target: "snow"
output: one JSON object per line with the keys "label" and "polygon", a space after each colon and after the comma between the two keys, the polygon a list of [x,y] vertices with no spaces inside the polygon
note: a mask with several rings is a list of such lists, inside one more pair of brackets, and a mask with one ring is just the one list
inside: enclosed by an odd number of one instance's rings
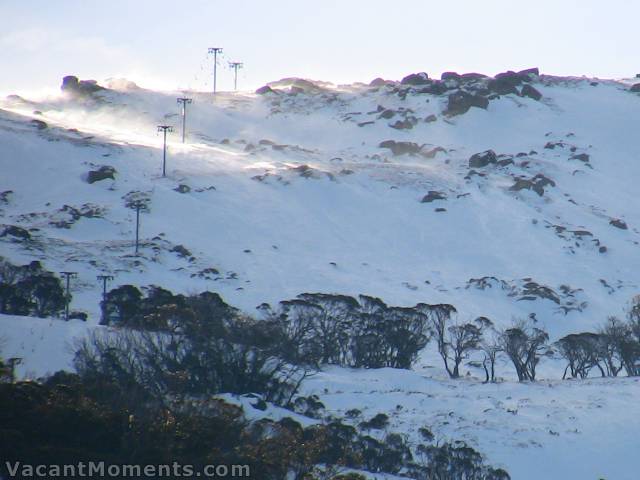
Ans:
{"label": "snow", "polygon": [[[211,95],[197,92],[159,92],[141,89],[102,92],[97,100],[80,100],[63,94],[34,100],[11,97],[0,101],[0,191],[13,190],[6,204],[0,203],[0,223],[31,229],[33,241],[22,243],[0,236],[0,254],[17,264],[39,259],[49,271],[76,270],[79,277],[72,282],[73,309],[89,312],[89,322],[0,316],[0,337],[4,338],[3,356],[23,357],[18,374],[32,377],[71,367],[73,339],[98,326],[101,284],[95,276],[105,272],[117,277],[112,284],[159,285],[181,293],[215,290],[228,302],[251,313],[262,301],[274,304],[306,291],[377,295],[393,306],[448,302],[456,306],[460,322],[487,315],[499,326],[533,314],[555,340],[566,334],[595,329],[610,315],[619,315],[638,289],[640,266],[636,178],[640,176],[640,148],[634,131],[640,122],[640,97],[627,91],[629,82],[543,77],[534,85],[545,96],[540,102],[508,95],[491,102],[487,111],[473,108],[461,117],[445,118],[442,113],[446,96],[409,95],[403,101],[388,88],[322,85],[321,93],[259,96],[249,93]],[[501,365],[497,374],[506,380],[496,385],[483,385],[473,378],[455,382],[444,379],[441,363],[430,345],[413,371],[353,371],[331,367],[303,387],[318,394],[331,412],[359,408],[370,413],[393,412],[393,426],[414,436],[419,426],[429,425],[440,438],[468,440],[494,464],[504,466],[515,478],[631,478],[633,434],[637,429],[637,380],[623,378],[560,382],[563,367],[559,361],[544,360],[538,384],[517,384],[509,366]],[[483,290],[467,285],[470,278],[495,277],[518,290],[527,277],[558,292],[563,284],[575,290],[558,304],[546,299],[521,300],[522,292],[501,288],[497,283]],[[499,154],[537,153],[514,158],[516,165],[478,169],[487,176],[466,178],[470,155],[491,148]],[[411,109],[420,120],[436,114],[437,122],[420,122],[411,130],[395,130],[374,112],[378,107]],[[377,144],[390,139],[444,147],[432,160],[418,156],[394,156]],[[124,195],[132,191],[145,192],[151,199],[150,213],[141,213],[141,256],[134,257],[135,212],[125,207]],[[68,229],[52,227],[50,221],[66,217],[59,211],[65,204],[77,207],[88,203],[106,208],[103,218],[81,218]],[[556,183],[541,196],[531,191],[510,191],[516,175],[531,177],[541,172]],[[167,178],[161,178],[162,137],[155,129],[161,123],[175,124],[177,130],[168,137]],[[106,164],[117,168],[116,179],[86,184],[87,171]],[[195,99],[188,109],[186,144],[180,143],[179,95]],[[430,189],[445,193],[447,200],[419,203]],[[570,145],[590,156],[589,165],[571,158]],[[182,258],[170,250],[179,244],[189,249],[194,259]],[[612,218],[625,220],[628,231],[609,225]],[[546,142],[566,142],[566,148],[544,149]],[[38,131],[31,119],[46,121],[49,127]],[[586,304],[565,314],[560,306]],[[188,194],[174,191],[180,183],[190,186]],[[593,236],[581,237],[567,232],[584,230]],[[566,228],[561,236],[552,225]],[[214,267],[220,274],[201,273]]]}

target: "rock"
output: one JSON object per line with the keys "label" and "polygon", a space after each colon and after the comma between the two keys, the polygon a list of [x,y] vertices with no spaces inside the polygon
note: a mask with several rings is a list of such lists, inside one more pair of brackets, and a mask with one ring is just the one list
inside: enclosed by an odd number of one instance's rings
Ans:
{"label": "rock", "polygon": [[78,87],[79,83],[79,79],[75,76],[70,75],[68,76],[63,77],[62,85],[61,86],[61,90],[65,91],[69,91],[76,90]]}
{"label": "rock", "polygon": [[99,86],[95,80],[78,80],[78,77],[70,75],[71,76],[65,76],[62,83],[61,88],[62,91],[77,95],[90,95],[94,93],[105,89],[100,84]]}
{"label": "rock", "polygon": [[518,300],[536,300],[536,298],[546,299],[552,301],[557,304],[560,304],[560,299],[555,291],[551,288],[547,286],[538,284],[538,283],[529,279],[522,279],[526,281],[522,288],[522,295]]}
{"label": "rock", "polygon": [[408,129],[412,129],[418,122],[417,118],[415,117],[407,117],[406,119],[402,120],[397,120],[394,124],[388,125],[392,128],[400,130]]}
{"label": "rock", "polygon": [[385,109],[379,116],[379,118],[387,119],[391,119],[396,113],[395,111],[390,109]]}
{"label": "rock", "polygon": [[422,148],[420,153],[423,157],[428,158],[435,158],[436,154],[440,152],[444,152],[445,153],[447,152],[445,148],[439,146],[429,150],[424,151],[424,147]]}
{"label": "rock", "polygon": [[442,81],[451,80],[459,80],[462,78],[461,75],[455,72],[445,72],[441,74],[441,79]]}
{"label": "rock", "polygon": [[5,205],[9,204],[9,198],[14,194],[13,190],[8,190],[0,192],[0,204],[4,204]]}
{"label": "rock", "polygon": [[114,174],[117,173],[114,167],[106,165],[104,165],[97,170],[89,171],[87,175],[87,183],[92,184],[101,180],[110,179],[115,180]]}
{"label": "rock", "polygon": [[481,168],[486,166],[490,164],[495,164],[497,161],[497,156],[493,150],[487,150],[487,151],[475,154],[470,157],[469,162],[469,168]]}
{"label": "rock", "polygon": [[9,225],[4,228],[0,237],[11,236],[23,240],[27,240],[31,239],[31,235],[30,235],[29,231],[21,227],[13,225]]}
{"label": "rock", "polygon": [[611,225],[615,227],[623,230],[627,230],[628,228],[627,223],[620,219],[611,219],[609,223]]}
{"label": "rock", "polygon": [[530,76],[539,76],[539,68],[535,67],[533,68],[525,69],[518,72],[516,73],[521,76],[525,75]]}
{"label": "rock", "polygon": [[520,85],[524,81],[528,80],[528,76],[523,74],[510,71],[506,71],[508,72],[503,72],[495,75],[494,79],[503,81],[508,82],[515,86]]}
{"label": "rock", "polygon": [[432,114],[425,118],[425,122],[430,123],[437,121],[437,119],[436,115]]}
{"label": "rock", "polygon": [[517,178],[515,184],[510,187],[510,191],[519,191],[525,189],[533,190],[535,192],[540,196],[544,196],[544,187],[549,186],[556,186],[555,182],[542,174],[538,174],[531,179]]}
{"label": "rock", "polygon": [[173,189],[176,191],[176,192],[184,194],[188,193],[192,190],[191,189],[188,185],[184,184],[179,184],[179,186]]}
{"label": "rock", "polygon": [[86,312],[80,311],[73,311],[69,312],[69,320],[74,320],[72,319],[84,321],[86,322],[88,319],[88,315]]}
{"label": "rock", "polygon": [[43,130],[48,128],[48,124],[45,122],[41,120],[36,119],[32,119],[30,122],[31,125],[36,127],[39,130]]}
{"label": "rock", "polygon": [[491,91],[499,95],[517,94],[519,93],[516,87],[519,82],[516,84],[513,83],[511,79],[503,78],[505,79],[497,79],[497,78],[489,81],[487,85],[490,90]]}
{"label": "rock", "polygon": [[412,155],[420,153],[422,147],[416,143],[410,142],[397,142],[393,140],[388,140],[380,143],[378,148],[386,148],[390,149],[393,155],[397,156],[406,154],[410,154]]}
{"label": "rock", "polygon": [[424,72],[417,73],[411,74],[403,78],[400,83],[403,85],[425,85],[431,82],[430,81],[428,75]]}
{"label": "rock", "polygon": [[599,253],[606,253],[607,251],[607,247],[605,246],[600,246],[599,249]]}
{"label": "rock", "polygon": [[445,113],[452,116],[466,113],[471,107],[475,107],[484,109],[488,108],[489,100],[482,96],[470,93],[460,90],[449,95],[448,100],[448,105]]}
{"label": "rock", "polygon": [[564,148],[566,145],[565,143],[561,142],[547,142],[544,147],[546,149],[555,149],[556,147],[560,148]]}
{"label": "rock", "polygon": [[427,195],[426,195],[422,198],[421,203],[430,203],[436,200],[446,200],[447,198],[445,194],[441,192],[437,191],[429,191]]}
{"label": "rock", "polygon": [[276,93],[276,91],[269,86],[268,85],[264,85],[256,90],[255,93],[259,95],[263,95],[267,94]]}
{"label": "rock", "polygon": [[178,254],[180,257],[187,258],[192,256],[191,252],[185,247],[182,245],[175,245],[170,251]]}
{"label": "rock", "polygon": [[483,79],[488,78],[488,76],[480,73],[471,72],[469,73],[465,73],[461,75],[462,80],[467,80],[474,81]]}
{"label": "rock", "polygon": [[630,91],[635,93],[640,92],[640,83],[637,83],[630,87]]}
{"label": "rock", "polygon": [[542,98],[542,94],[536,89],[532,86],[528,84],[525,84],[522,88],[521,92],[519,93],[524,97],[526,97],[531,98],[537,101],[538,101]]}
{"label": "rock", "polygon": [[387,82],[383,79],[379,77],[377,78],[376,78],[370,82],[369,86],[373,87],[377,87],[384,86]]}
{"label": "rock", "polygon": [[584,153],[579,153],[581,154],[575,154],[570,157],[571,160],[577,160],[587,163],[590,161],[590,157],[588,154]]}
{"label": "rock", "polygon": [[441,95],[445,93],[450,89],[445,82],[439,81],[433,81],[433,82],[417,91],[417,93],[426,94]]}

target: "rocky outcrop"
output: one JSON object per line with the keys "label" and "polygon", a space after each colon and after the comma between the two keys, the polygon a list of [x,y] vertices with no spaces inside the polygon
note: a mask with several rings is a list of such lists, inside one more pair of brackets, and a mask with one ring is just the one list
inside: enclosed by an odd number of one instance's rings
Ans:
{"label": "rocky outcrop", "polygon": [[259,95],[263,95],[272,93],[276,93],[276,91],[269,86],[268,85],[264,85],[256,90],[255,93]]}
{"label": "rocky outcrop", "polygon": [[88,172],[87,177],[87,182],[90,184],[107,179],[115,180],[115,173],[117,173],[115,168],[108,165],[104,165],[97,170],[93,170]]}
{"label": "rocky outcrop", "polygon": [[430,203],[436,200],[446,200],[447,196],[443,193],[438,191],[429,191],[427,195],[426,195],[422,198],[421,203]]}
{"label": "rocky outcrop", "polygon": [[9,236],[21,240],[30,240],[31,238],[29,231],[21,227],[13,225],[7,225],[2,231],[0,237],[5,237]]}
{"label": "rocky outcrop", "polygon": [[61,87],[61,91],[76,95],[85,96],[90,95],[99,91],[105,90],[105,88],[97,84],[96,80],[80,80],[75,76],[71,75],[64,77]]}
{"label": "rocky outcrop", "polygon": [[461,90],[459,90],[449,95],[447,108],[445,114],[452,116],[464,114],[472,107],[487,109],[489,104],[489,100],[481,95],[471,93]]}
{"label": "rocky outcrop", "polygon": [[528,179],[524,178],[520,178],[516,179],[515,183],[510,188],[511,191],[519,191],[525,189],[532,190],[540,196],[544,196],[544,188],[548,186],[555,187],[555,182],[542,174],[537,174],[532,178]]}
{"label": "rocky outcrop", "polygon": [[475,154],[470,157],[469,162],[469,168],[482,168],[490,164],[495,164],[497,161],[497,157],[496,153],[492,150],[487,150],[487,151]]}
{"label": "rocky outcrop", "polygon": [[403,78],[400,83],[403,85],[425,85],[430,83],[428,75],[424,72],[417,73],[411,74]]}
{"label": "rocky outcrop", "polygon": [[542,98],[542,94],[535,88],[529,84],[525,84],[522,88],[522,89],[520,93],[523,97],[533,98],[531,99],[538,101]]}
{"label": "rocky outcrop", "polygon": [[627,223],[620,219],[611,219],[609,223],[611,225],[615,227],[623,230],[627,230],[628,228]]}
{"label": "rocky outcrop", "polygon": [[387,140],[379,143],[379,148],[387,148],[391,150],[392,154],[396,156],[408,154],[414,155],[421,152],[422,146],[416,143],[412,142],[405,142],[403,141],[397,142],[393,140]]}

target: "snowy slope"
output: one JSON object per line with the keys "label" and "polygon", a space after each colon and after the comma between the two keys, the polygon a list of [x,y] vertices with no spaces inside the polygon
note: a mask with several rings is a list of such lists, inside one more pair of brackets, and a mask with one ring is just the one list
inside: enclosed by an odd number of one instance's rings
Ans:
{"label": "snowy slope", "polygon": [[[555,340],[568,333],[596,328],[610,314],[620,314],[640,284],[638,249],[640,216],[635,199],[640,153],[634,130],[640,122],[640,98],[628,90],[628,82],[542,76],[533,84],[543,95],[541,102],[509,94],[491,101],[487,110],[473,108],[461,116],[445,117],[446,96],[410,93],[403,99],[390,87],[320,85],[307,92],[289,91],[287,82],[272,85],[282,94],[220,94],[216,99],[199,92],[158,92],[122,86],[83,99],[64,95],[43,98],[9,97],[0,101],[0,192],[12,191],[0,205],[0,223],[29,229],[33,240],[23,243],[10,236],[0,237],[0,254],[17,264],[39,259],[49,271],[78,270],[79,278],[73,282],[73,308],[90,312],[90,325],[1,316],[0,337],[6,337],[5,356],[28,356],[19,373],[39,375],[70,363],[69,341],[97,323],[101,290],[96,274],[112,273],[116,284],[160,285],[178,292],[217,291],[230,303],[251,312],[262,302],[276,303],[306,291],[377,295],[390,304],[452,303],[463,321],[483,315],[504,326],[513,318],[534,315]],[[624,462],[611,467],[594,453],[608,441],[624,442],[638,426],[630,398],[638,393],[638,382],[623,379],[531,385],[504,384],[488,386],[443,380],[440,364],[430,346],[414,372],[352,372],[336,369],[321,374],[306,387],[337,412],[366,403],[373,410],[393,411],[401,403],[396,425],[415,433],[414,415],[430,425],[449,410],[460,416],[438,426],[438,435],[467,438],[494,463],[503,464],[519,480],[544,458],[555,478],[584,478],[586,473],[626,479]],[[133,256],[135,212],[125,206],[129,192],[143,192],[150,200],[150,212],[141,214],[143,246],[140,257]],[[378,144],[389,139],[445,148],[430,159],[422,155],[396,155]],[[513,164],[485,166],[470,174],[469,157],[488,149],[512,157]],[[554,182],[541,196],[530,190],[512,191],[517,178],[531,179],[540,173]],[[188,143],[181,145],[177,96],[185,94],[195,99],[188,112]],[[177,127],[169,139],[168,176],[161,178],[162,139],[155,126],[166,123]],[[117,169],[116,179],[87,184],[86,173],[106,164]],[[581,474],[559,468],[570,458],[594,467]],[[562,364],[545,362],[540,376],[555,379],[561,376]],[[72,219],[64,205],[94,210],[94,218]],[[420,120],[412,129],[399,130],[389,126],[410,114]],[[531,282],[554,290],[554,300],[531,294]],[[429,191],[438,191],[447,199],[420,203]],[[517,416],[501,411],[527,397]],[[391,120],[381,117],[381,107],[396,112]],[[500,410],[500,415],[486,415],[485,404]],[[510,368],[502,366],[498,375],[512,379]],[[627,230],[611,225],[611,220],[625,221]],[[612,452],[621,460],[629,445]],[[192,256],[171,250],[182,245]],[[190,187],[186,194],[175,190],[180,184]],[[570,436],[574,421],[581,434]],[[33,120],[47,122],[41,129]]]}

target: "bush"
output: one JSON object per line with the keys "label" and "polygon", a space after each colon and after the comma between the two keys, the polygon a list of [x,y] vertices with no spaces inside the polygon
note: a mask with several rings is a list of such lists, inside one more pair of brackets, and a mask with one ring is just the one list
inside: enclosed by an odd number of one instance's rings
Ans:
{"label": "bush", "polygon": [[66,305],[66,296],[61,281],[50,272],[44,269],[39,261],[34,261],[27,265],[16,266],[0,257],[0,313],[15,315],[46,317],[59,315],[64,309]]}
{"label": "bush", "polygon": [[544,329],[536,327],[523,321],[515,321],[512,327],[503,331],[500,336],[502,349],[514,365],[519,381],[535,381],[537,365],[542,357],[552,353],[547,344],[549,338],[548,334]]}
{"label": "bush", "polygon": [[424,305],[409,308],[388,306],[380,299],[361,295],[358,300],[350,296],[314,293],[300,294],[296,299],[281,302],[279,310],[274,312],[268,305],[260,306],[268,321],[279,326],[289,361],[318,365],[331,364],[363,368],[409,368],[430,339],[429,316],[432,306]]}

